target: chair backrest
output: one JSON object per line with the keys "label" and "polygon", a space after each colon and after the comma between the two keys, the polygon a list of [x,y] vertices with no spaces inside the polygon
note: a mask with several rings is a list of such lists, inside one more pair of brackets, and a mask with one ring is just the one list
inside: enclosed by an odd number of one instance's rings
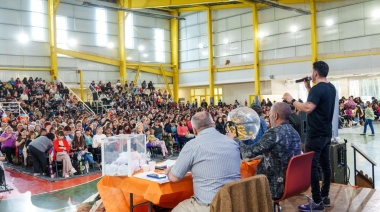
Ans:
{"label": "chair backrest", "polygon": [[289,162],[286,173],[285,186],[284,193],[280,200],[283,200],[288,198],[302,193],[306,191],[310,187],[311,177],[311,169],[314,152],[309,152],[297,156],[293,156]]}
{"label": "chair backrest", "polygon": [[210,212],[231,211],[259,212],[264,211],[273,211],[273,202],[271,196],[268,180],[266,176],[262,175],[257,175],[255,176],[236,181],[225,184],[217,193],[214,198],[210,206]]}

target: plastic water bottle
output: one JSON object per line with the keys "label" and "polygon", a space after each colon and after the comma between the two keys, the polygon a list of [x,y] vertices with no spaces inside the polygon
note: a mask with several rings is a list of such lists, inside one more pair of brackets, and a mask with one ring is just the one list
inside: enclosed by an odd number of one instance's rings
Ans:
{"label": "plastic water bottle", "polygon": [[53,171],[51,163],[49,166],[49,173],[51,178],[54,178],[55,177]]}
{"label": "plastic water bottle", "polygon": [[151,161],[151,155],[150,151],[147,151],[146,158],[146,159],[148,162]]}

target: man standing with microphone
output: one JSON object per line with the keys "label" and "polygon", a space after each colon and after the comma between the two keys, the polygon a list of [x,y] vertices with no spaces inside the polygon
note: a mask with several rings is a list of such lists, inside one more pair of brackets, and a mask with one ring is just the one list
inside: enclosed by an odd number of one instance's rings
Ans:
{"label": "man standing with microphone", "polygon": [[[330,149],[332,133],[332,122],[334,110],[336,93],[335,87],[331,83],[327,81],[327,77],[329,70],[329,66],[324,61],[318,61],[313,63],[313,68],[311,78],[314,85],[311,89],[309,78],[304,79],[305,86],[309,93],[306,103],[301,103],[296,100],[288,93],[284,94],[283,99],[290,103],[299,110],[307,113],[307,133],[305,145],[306,152],[314,151],[314,156],[311,169],[311,188],[313,201],[310,205],[309,203],[299,206],[299,211],[324,211],[324,206],[331,206],[329,195],[331,176],[330,153]],[[320,165],[323,173],[322,184],[322,188],[320,188],[319,181],[319,176],[318,165]]]}

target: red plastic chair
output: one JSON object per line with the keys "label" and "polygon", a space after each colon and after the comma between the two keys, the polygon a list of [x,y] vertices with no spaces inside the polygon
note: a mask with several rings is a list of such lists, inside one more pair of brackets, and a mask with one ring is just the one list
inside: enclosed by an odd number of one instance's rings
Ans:
{"label": "red plastic chair", "polygon": [[290,160],[287,168],[286,175],[284,193],[280,199],[274,201],[274,209],[276,212],[276,206],[278,209],[278,211],[282,211],[281,207],[279,204],[279,202],[296,195],[305,195],[308,200],[311,204],[311,198],[306,195],[302,194],[304,192],[308,190],[310,186],[311,180],[311,169],[314,152],[309,152],[300,155],[294,156]]}

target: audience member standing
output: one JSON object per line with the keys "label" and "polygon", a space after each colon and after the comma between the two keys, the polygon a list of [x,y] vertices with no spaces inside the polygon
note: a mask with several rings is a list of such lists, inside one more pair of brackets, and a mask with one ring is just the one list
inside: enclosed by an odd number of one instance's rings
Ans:
{"label": "audience member standing", "polygon": [[46,174],[47,172],[47,163],[46,154],[53,146],[53,141],[55,137],[54,133],[49,133],[45,135],[47,136],[41,136],[37,138],[30,143],[28,147],[30,153],[32,157],[33,162],[34,174],[36,176],[42,174]]}
{"label": "audience member standing", "polygon": [[[332,133],[332,122],[334,111],[336,92],[336,90],[333,84],[327,81],[327,76],[329,72],[329,66],[324,61],[318,61],[313,64],[312,76],[311,74],[312,81],[315,85],[311,88],[310,81],[304,81],[305,87],[309,92],[307,102],[303,103],[298,102],[289,94],[285,92],[283,99],[292,104],[300,111],[307,113],[307,135],[305,145],[306,152],[314,151],[314,157],[312,162],[311,175],[311,187],[313,202],[299,206],[299,210],[304,211],[312,211],[324,210],[324,206],[330,206],[329,194],[331,178],[330,151]],[[322,167],[322,189],[320,186],[319,179],[319,167]]]}

